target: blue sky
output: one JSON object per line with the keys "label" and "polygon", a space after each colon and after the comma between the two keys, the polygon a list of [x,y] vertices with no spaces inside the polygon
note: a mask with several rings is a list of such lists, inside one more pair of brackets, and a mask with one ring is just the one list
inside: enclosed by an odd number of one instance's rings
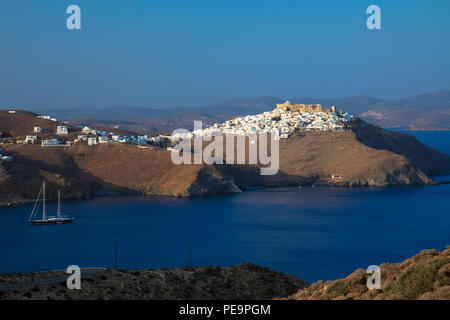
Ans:
{"label": "blue sky", "polygon": [[[98,107],[121,106],[146,107],[201,106],[239,97],[270,96],[285,98],[297,96],[322,97],[340,97],[363,94],[390,99],[450,88],[450,0],[375,1],[327,0],[303,1],[257,1],[137,0],[53,1],[0,0],[0,106],[33,107]],[[81,7],[82,29],[69,31],[66,27],[66,8],[73,3]],[[365,9],[371,4],[380,5],[382,30],[367,30]]]}

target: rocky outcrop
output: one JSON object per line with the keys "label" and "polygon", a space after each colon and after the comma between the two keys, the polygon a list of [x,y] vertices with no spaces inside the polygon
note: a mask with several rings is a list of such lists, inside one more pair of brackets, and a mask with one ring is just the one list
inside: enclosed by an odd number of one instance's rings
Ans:
{"label": "rocky outcrop", "polygon": [[306,288],[302,289],[287,298],[297,300],[351,300],[355,299],[373,300],[394,299],[441,300],[450,300],[450,246],[445,250],[441,252],[434,250],[423,250],[418,254],[402,262],[391,264],[387,263],[379,265],[381,272],[381,289],[368,289],[366,284],[367,280],[370,275],[363,269],[359,269],[345,278],[333,281],[319,281]]}

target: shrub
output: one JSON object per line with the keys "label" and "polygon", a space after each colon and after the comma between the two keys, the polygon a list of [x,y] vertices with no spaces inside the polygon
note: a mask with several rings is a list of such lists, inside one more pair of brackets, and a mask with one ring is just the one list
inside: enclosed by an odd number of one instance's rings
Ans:
{"label": "shrub", "polygon": [[429,291],[433,291],[433,284],[439,277],[438,272],[440,268],[450,262],[450,259],[445,258],[441,258],[430,261],[431,262],[420,263],[410,269],[400,276],[397,282],[393,285],[389,291],[390,294],[400,294],[407,299],[415,299],[422,294]]}
{"label": "shrub", "polygon": [[339,296],[343,296],[347,294],[348,287],[345,281],[343,280],[336,280],[331,286],[327,288],[326,293],[327,297],[331,299],[335,298]]}

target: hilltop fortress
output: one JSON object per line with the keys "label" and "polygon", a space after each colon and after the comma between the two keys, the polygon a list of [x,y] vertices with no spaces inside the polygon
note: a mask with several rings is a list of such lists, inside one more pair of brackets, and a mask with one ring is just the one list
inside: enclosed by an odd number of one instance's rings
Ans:
{"label": "hilltop fortress", "polygon": [[281,104],[277,104],[276,109],[276,110],[287,111],[296,111],[314,113],[322,112],[329,113],[336,113],[336,108],[335,106],[331,106],[331,108],[322,108],[322,104],[293,104],[289,101],[287,101]]}

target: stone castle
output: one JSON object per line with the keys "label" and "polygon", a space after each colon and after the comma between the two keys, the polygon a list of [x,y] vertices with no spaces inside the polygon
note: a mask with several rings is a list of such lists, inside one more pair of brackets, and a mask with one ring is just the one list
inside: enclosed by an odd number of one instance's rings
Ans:
{"label": "stone castle", "polygon": [[281,104],[277,104],[276,110],[289,111],[298,111],[314,113],[320,112],[335,113],[336,113],[336,108],[335,106],[331,106],[331,108],[322,108],[322,104],[292,104],[291,102],[287,101]]}

